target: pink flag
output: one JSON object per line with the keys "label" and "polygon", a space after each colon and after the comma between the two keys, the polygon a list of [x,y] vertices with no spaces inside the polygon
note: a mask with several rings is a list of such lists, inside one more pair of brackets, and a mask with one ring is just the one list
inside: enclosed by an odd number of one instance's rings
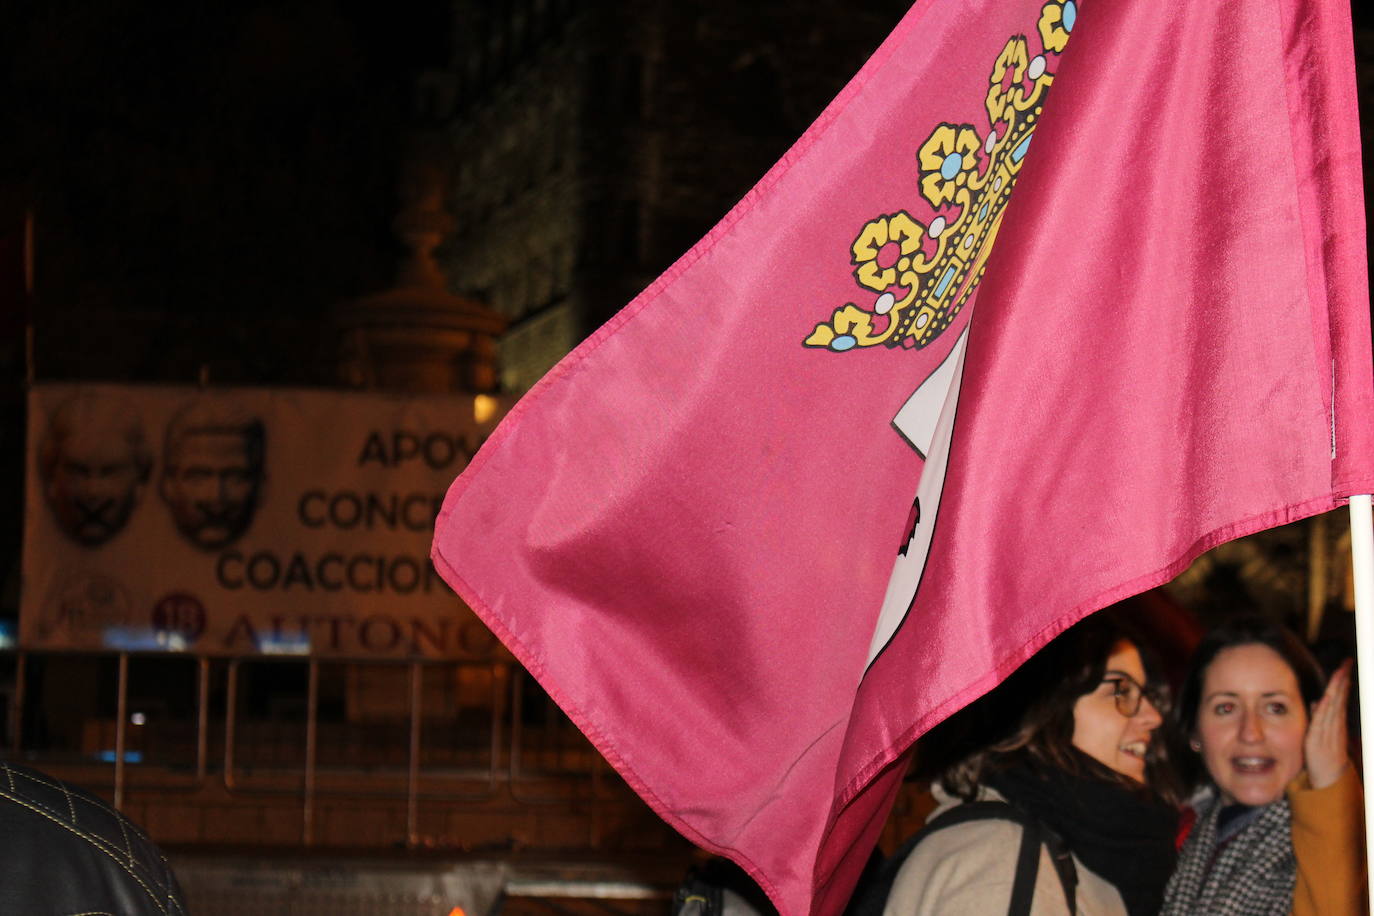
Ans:
{"label": "pink flag", "polygon": [[797,145],[702,242],[555,369],[518,404],[448,494],[433,548],[438,567],[642,796],[690,840],[744,864],[787,916],[838,911],[884,821],[906,748],[921,733],[986,690],[1057,633],[1099,607],[1167,580],[1200,552],[1222,541],[1333,508],[1349,494],[1374,490],[1374,419],[1356,111],[1348,12],[1342,0],[1234,0],[1182,5],[1062,0],[922,0]]}

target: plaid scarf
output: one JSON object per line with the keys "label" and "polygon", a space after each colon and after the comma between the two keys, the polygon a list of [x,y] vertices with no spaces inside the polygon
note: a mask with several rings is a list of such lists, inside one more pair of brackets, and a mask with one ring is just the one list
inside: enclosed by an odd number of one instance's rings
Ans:
{"label": "plaid scarf", "polygon": [[1176,870],[1168,885],[1161,916],[1182,916],[1204,913],[1220,916],[1286,916],[1290,912],[1296,879],[1296,865],[1291,842],[1291,812],[1286,797],[1257,810],[1234,835],[1218,840],[1218,818],[1223,805],[1215,798],[1195,826],[1181,852]]}

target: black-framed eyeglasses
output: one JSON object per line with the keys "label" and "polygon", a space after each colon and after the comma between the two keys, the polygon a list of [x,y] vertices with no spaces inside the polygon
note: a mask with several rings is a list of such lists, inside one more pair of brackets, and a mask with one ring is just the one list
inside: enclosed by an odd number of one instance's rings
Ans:
{"label": "black-framed eyeglasses", "polygon": [[1149,699],[1153,705],[1158,705],[1153,693],[1143,686],[1132,677],[1128,675],[1115,673],[1103,679],[1103,683],[1109,683],[1113,685],[1113,695],[1116,707],[1119,713],[1128,718],[1137,715],[1141,707],[1142,699]]}

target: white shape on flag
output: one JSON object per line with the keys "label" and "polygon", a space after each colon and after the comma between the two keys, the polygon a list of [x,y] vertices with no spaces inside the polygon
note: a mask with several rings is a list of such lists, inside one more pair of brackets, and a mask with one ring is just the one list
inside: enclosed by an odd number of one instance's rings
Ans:
{"label": "white shape on flag", "polygon": [[869,650],[866,668],[876,659],[906,618],[918,590],[928,555],[946,473],[963,371],[968,329],[967,323],[954,346],[942,362],[921,384],[896,415],[892,424],[925,460],[915,497],[916,519],[904,551],[898,554],[879,615]]}

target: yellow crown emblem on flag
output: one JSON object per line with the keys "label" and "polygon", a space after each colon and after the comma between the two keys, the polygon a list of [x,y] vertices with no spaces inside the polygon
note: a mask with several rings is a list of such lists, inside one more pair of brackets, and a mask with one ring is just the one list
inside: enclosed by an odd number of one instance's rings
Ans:
{"label": "yellow crown emblem on flag", "polygon": [[1052,67],[1066,46],[1077,16],[1076,0],[1053,0],[1043,5],[1037,26],[1042,50],[1032,58],[1026,36],[1011,36],[993,63],[985,105],[989,125],[983,133],[970,123],[939,123],[916,152],[919,193],[932,214],[924,223],[905,209],[872,218],[862,226],[851,246],[853,277],[859,286],[873,296],[870,307],[850,302],[835,310],[829,321],[817,325],[803,345],[838,352],[873,346],[922,348],[949,326],[978,286],[1054,76]]}

